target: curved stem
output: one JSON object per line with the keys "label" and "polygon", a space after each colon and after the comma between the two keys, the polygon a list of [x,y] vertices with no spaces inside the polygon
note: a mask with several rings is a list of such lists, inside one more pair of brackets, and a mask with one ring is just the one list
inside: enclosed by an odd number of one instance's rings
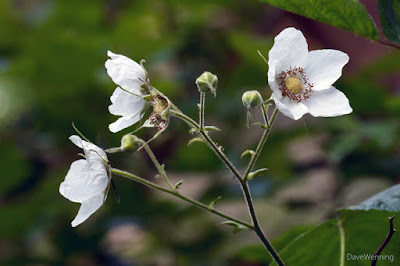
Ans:
{"label": "curved stem", "polygon": [[253,156],[252,156],[243,176],[243,179],[246,181],[248,177],[248,176],[255,164],[259,156],[268,137],[274,121],[277,115],[278,111],[278,110],[276,107],[269,122],[269,126],[265,130],[262,136],[254,153]]}
{"label": "curved stem", "polygon": [[375,41],[381,44],[395,48],[400,49],[400,45],[399,45],[385,41],[380,39],[381,40],[377,40]]}
{"label": "curved stem", "polygon": [[262,242],[265,247],[271,255],[278,265],[282,266],[285,265],[277,252],[269,241],[264,234],[258,222],[253,204],[252,198],[250,192],[247,182],[247,181],[243,180],[241,183],[242,190],[244,194],[246,201],[254,227],[254,230]]}
{"label": "curved stem", "polygon": [[205,131],[200,129],[199,125],[192,119],[181,112],[171,110],[171,113],[177,117],[181,119],[194,129],[195,127],[198,131],[198,133],[204,139],[211,149],[220,159],[235,176],[239,181],[242,179],[240,173],[227,157],[220,149],[211,138]]}
{"label": "curved stem", "polygon": [[157,169],[159,173],[168,185],[169,186],[171,190],[175,191],[175,186],[171,184],[165,171],[164,166],[160,165],[160,164],[149,146],[144,140],[139,139],[139,141],[142,145],[142,146],[145,150],[149,156],[153,163]]}
{"label": "curved stem", "polygon": [[[252,157],[243,177],[240,174],[226,156],[216,145],[213,141],[208,135],[205,131],[200,129],[198,124],[192,119],[181,112],[177,108],[171,111],[172,114],[181,119],[191,127],[197,129],[199,134],[200,134],[208,145],[216,154],[227,167],[228,167],[238,180],[241,186],[250,214],[253,224],[253,228],[259,238],[262,242],[265,247],[279,266],[285,265],[274,248],[273,247],[264,234],[259,225],[253,203],[249,188],[247,182],[247,177],[254,165],[267,139],[272,125],[277,115],[278,109],[276,108],[272,116],[268,127],[261,138],[254,155]],[[262,111],[265,112],[265,109]]]}
{"label": "curved stem", "polygon": [[117,175],[133,180],[146,186],[172,195],[177,197],[197,207],[205,210],[215,214],[223,218],[230,220],[247,227],[252,230],[254,230],[254,226],[250,224],[235,218],[231,217],[212,208],[207,205],[185,196],[181,194],[176,191],[169,190],[154,183],[144,179],[131,173],[114,168],[111,168],[111,172],[116,175]]}

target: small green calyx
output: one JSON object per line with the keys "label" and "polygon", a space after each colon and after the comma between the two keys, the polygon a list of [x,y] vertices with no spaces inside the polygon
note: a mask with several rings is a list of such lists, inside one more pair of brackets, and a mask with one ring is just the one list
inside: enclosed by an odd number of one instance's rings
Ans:
{"label": "small green calyx", "polygon": [[127,151],[127,152],[131,151],[135,151],[137,148],[137,144],[139,141],[139,140],[136,136],[132,135],[124,135],[121,140],[121,150],[123,151]]}
{"label": "small green calyx", "polygon": [[199,91],[204,93],[207,92],[211,92],[216,98],[216,93],[218,81],[218,77],[215,75],[211,73],[206,71],[200,76],[196,79],[196,84],[199,90]]}
{"label": "small green calyx", "polygon": [[262,97],[258,91],[257,90],[254,90],[250,91],[246,91],[242,96],[242,102],[243,104],[247,109],[254,108],[258,107],[263,101]]}

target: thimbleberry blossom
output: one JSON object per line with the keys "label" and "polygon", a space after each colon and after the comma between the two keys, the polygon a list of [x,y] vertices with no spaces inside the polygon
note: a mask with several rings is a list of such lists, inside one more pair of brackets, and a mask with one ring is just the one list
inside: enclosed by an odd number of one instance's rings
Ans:
{"label": "thimbleberry blossom", "polygon": [[76,217],[71,224],[74,227],[82,223],[87,219],[102,206],[106,199],[110,184],[111,178],[105,152],[94,144],[82,140],[79,136],[73,135],[69,139],[77,146],[83,149],[85,157],[85,159],[80,159],[72,163],[64,181],[60,184],[59,191],[61,195],[73,202],[81,203],[81,206]]}
{"label": "thimbleberry blossom", "polygon": [[129,58],[122,55],[115,54],[108,50],[108,55],[112,59],[107,60],[105,64],[108,74],[118,86],[110,98],[112,103],[109,107],[110,114],[121,116],[117,121],[109,125],[110,131],[114,133],[126,128],[134,124],[140,120],[142,116],[142,111],[146,103],[142,97],[143,95],[141,85],[143,85],[146,80],[146,73],[142,66]]}
{"label": "thimbleberry blossom", "polygon": [[348,63],[349,58],[346,53],[336,50],[324,49],[322,50],[308,51],[308,45],[301,31],[294,28],[287,28],[275,37],[273,46],[269,53],[269,59],[268,82],[273,92],[273,98],[278,109],[285,115],[296,120],[300,119],[304,114],[309,113],[315,117],[332,117],[347,114],[352,112],[348,99],[343,93],[332,86],[335,81],[339,79],[342,74],[342,68]]}

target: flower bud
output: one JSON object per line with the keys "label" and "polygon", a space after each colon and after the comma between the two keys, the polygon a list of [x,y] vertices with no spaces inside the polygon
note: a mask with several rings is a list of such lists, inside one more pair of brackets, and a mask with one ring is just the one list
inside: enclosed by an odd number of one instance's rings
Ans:
{"label": "flower bud", "polygon": [[216,92],[218,80],[218,77],[215,75],[211,73],[206,71],[201,76],[196,79],[196,83],[198,88],[200,92],[205,92],[210,91],[214,96],[215,97],[216,96]]}
{"label": "flower bud", "polygon": [[243,104],[247,109],[254,108],[258,107],[263,101],[262,97],[258,91],[256,90],[252,90],[254,91],[246,91],[242,96],[242,100]]}
{"label": "flower bud", "polygon": [[137,149],[137,147],[136,143],[138,142],[138,138],[136,136],[132,135],[124,135],[121,140],[121,150],[124,151],[133,151]]}

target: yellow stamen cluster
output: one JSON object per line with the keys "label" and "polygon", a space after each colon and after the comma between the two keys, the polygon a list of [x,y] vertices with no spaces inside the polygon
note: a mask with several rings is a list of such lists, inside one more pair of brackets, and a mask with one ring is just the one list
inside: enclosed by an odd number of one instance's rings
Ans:
{"label": "yellow stamen cluster", "polygon": [[290,91],[290,93],[294,95],[299,93],[302,92],[303,88],[301,80],[296,77],[290,77],[286,80],[285,84],[286,88]]}

